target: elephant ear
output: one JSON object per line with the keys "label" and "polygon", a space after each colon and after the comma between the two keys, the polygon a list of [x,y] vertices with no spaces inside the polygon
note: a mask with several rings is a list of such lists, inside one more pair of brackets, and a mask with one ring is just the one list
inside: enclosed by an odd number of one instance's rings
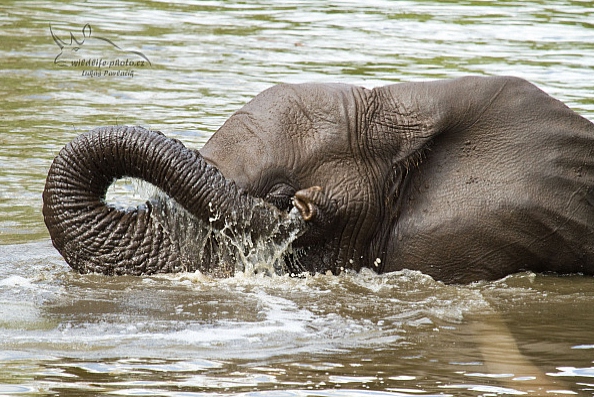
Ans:
{"label": "elephant ear", "polygon": [[374,100],[375,110],[369,124],[366,139],[370,144],[369,150],[394,163],[408,162],[427,146],[437,135],[450,131],[462,131],[473,126],[493,106],[507,86],[514,86],[530,84],[521,79],[509,77],[482,77],[471,76],[448,80],[402,83],[373,88],[371,96]]}

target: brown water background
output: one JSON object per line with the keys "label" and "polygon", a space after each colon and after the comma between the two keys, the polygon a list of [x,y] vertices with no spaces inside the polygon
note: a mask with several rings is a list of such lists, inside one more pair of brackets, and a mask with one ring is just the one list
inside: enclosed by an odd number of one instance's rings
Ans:
{"label": "brown water background", "polygon": [[130,124],[158,129],[198,149],[235,110],[263,89],[280,82],[343,82],[367,86],[459,76],[506,74],[526,78],[589,119],[594,120],[594,1],[252,1],[97,1],[3,1],[0,5],[0,376],[0,395],[267,396],[382,396],[423,395],[487,396],[496,395],[594,395],[594,279],[520,273],[500,281],[448,287],[413,271],[378,276],[369,272],[332,277],[320,275],[303,279],[241,275],[227,280],[210,280],[194,274],[147,277],[109,277],[73,274],[51,245],[41,215],[41,194],[49,165],[61,147],[78,134],[99,125]]}

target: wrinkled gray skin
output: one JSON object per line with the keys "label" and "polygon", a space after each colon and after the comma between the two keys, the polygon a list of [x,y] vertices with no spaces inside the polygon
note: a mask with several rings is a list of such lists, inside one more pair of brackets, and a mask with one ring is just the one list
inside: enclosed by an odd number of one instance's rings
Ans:
{"label": "wrinkled gray skin", "polygon": [[278,85],[263,92],[231,117],[200,151],[207,161],[249,193],[286,207],[292,198],[313,227],[298,242],[309,250],[300,260],[308,270],[319,271],[369,267],[380,272],[414,268],[445,282],[463,283],[483,279],[494,279],[523,270],[593,274],[594,266],[594,125],[528,82],[512,77],[468,77],[454,80],[390,85],[371,90],[343,84]]}
{"label": "wrinkled gray skin", "polygon": [[[514,77],[468,77],[445,81],[397,84],[371,89],[339,84],[277,85],[263,92],[229,118],[200,151],[166,154],[159,150],[126,155],[141,161],[124,161],[117,173],[109,163],[121,161],[123,149],[110,149],[113,142],[98,144],[94,136],[57,156],[65,159],[50,171],[44,194],[44,216],[54,244],[72,266],[82,272],[97,271],[109,274],[139,274],[163,271],[193,270],[176,258],[176,241],[154,242],[155,229],[138,227],[141,237],[133,237],[124,214],[106,228],[105,214],[88,216],[94,221],[90,241],[72,226],[85,224],[68,221],[74,212],[83,217],[88,208],[75,197],[96,183],[87,174],[107,174],[96,191],[93,211],[106,211],[101,196],[113,178],[134,174],[162,188],[196,216],[206,220],[211,216],[206,203],[214,203],[227,219],[255,234],[264,234],[288,216],[285,211],[297,206],[305,225],[293,225],[305,232],[293,245],[299,249],[292,259],[296,269],[321,272],[368,267],[380,272],[414,268],[445,282],[464,283],[482,279],[494,279],[523,270],[594,274],[594,125],[528,82]],[[64,180],[74,158],[94,157],[82,169],[82,177]],[[96,164],[105,158],[105,150],[111,153],[108,166],[96,171]],[[160,166],[168,170],[164,179],[152,175]],[[204,256],[210,264],[217,251],[212,246]],[[110,238],[112,228],[120,231],[115,244]],[[81,247],[88,247],[83,261],[78,258]],[[127,140],[118,129],[114,141]],[[74,203],[76,211],[64,207],[63,201]],[[148,248],[138,249],[138,241],[148,241]],[[184,155],[188,161],[170,161]],[[145,135],[138,127],[134,132]]]}

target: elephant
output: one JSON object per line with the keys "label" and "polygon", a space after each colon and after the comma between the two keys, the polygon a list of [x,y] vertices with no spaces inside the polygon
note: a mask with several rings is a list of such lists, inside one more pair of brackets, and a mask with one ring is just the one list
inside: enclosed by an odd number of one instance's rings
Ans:
{"label": "elephant", "polygon": [[[522,271],[594,275],[594,124],[528,81],[510,76],[468,76],[453,79],[391,84],[370,89],[341,83],[278,84],[263,91],[228,118],[199,151],[188,149],[180,142],[140,127],[102,127],[79,136],[58,154],[49,172],[44,193],[44,218],[55,247],[72,267],[83,273],[134,274],[196,270],[233,274],[230,263],[243,249],[221,254],[222,243],[213,235],[235,236],[239,231],[247,233],[249,241],[290,246],[282,255],[282,272],[335,273],[367,267],[379,273],[409,269],[419,271],[449,284],[498,279]],[[105,204],[104,193],[113,180],[126,175],[143,179],[163,190],[169,199],[147,203],[130,211],[117,210]],[[193,261],[180,255],[180,243],[170,231],[168,200],[174,200],[202,224],[203,236]],[[149,216],[151,212],[161,214],[159,220]]]}

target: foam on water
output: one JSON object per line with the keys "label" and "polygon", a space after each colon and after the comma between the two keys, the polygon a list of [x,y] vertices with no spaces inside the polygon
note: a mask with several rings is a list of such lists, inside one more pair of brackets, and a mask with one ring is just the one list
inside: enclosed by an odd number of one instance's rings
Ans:
{"label": "foam on water", "polygon": [[[278,356],[308,354],[326,354],[347,349],[406,344],[408,330],[437,330],[446,323],[459,322],[467,312],[489,307],[480,292],[473,289],[445,286],[420,273],[407,271],[380,276],[366,269],[360,273],[346,272],[339,276],[311,275],[301,278],[245,272],[226,279],[214,279],[198,272],[160,275],[145,277],[110,277],[99,275],[79,275],[70,271],[56,253],[52,278],[39,279],[34,269],[28,271],[25,264],[35,257],[30,247],[23,249],[21,262],[25,271],[20,276],[12,275],[0,280],[0,301],[6,301],[6,322],[0,330],[0,350],[15,350],[33,348],[40,353],[68,352],[69,356],[142,357],[150,353],[150,357],[169,357],[173,354],[206,356],[218,359],[259,359]],[[18,288],[25,288],[30,303],[18,303]],[[46,255],[50,248],[44,242],[38,249]],[[22,322],[14,321],[17,313]]]}
{"label": "foam on water", "polygon": [[0,287],[16,288],[20,288],[31,289],[36,287],[31,280],[18,275],[14,275],[0,280]]}

